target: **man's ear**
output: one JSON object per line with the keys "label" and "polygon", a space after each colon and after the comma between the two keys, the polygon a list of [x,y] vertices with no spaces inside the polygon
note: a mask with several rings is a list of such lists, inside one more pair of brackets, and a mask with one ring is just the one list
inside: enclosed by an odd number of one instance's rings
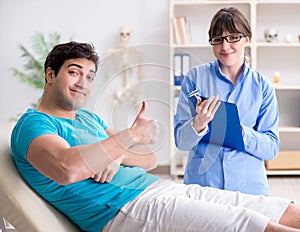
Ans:
{"label": "man's ear", "polygon": [[49,66],[46,70],[45,75],[45,77],[47,81],[47,83],[52,83],[54,78],[55,78],[55,74],[54,70],[52,70]]}

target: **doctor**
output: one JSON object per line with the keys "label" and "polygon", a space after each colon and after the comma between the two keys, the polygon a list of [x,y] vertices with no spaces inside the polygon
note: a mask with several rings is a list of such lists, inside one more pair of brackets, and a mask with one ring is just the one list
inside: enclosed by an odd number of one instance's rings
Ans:
{"label": "doctor", "polygon": [[[245,17],[236,7],[222,8],[213,17],[209,30],[209,40],[216,60],[212,62],[193,67],[188,73],[183,81],[178,105],[175,117],[175,127],[174,131],[176,146],[181,150],[189,151],[189,157],[184,176],[184,184],[198,184],[217,188],[243,192],[244,193],[269,195],[269,191],[264,164],[264,160],[272,160],[276,155],[280,146],[278,131],[278,107],[274,89],[271,82],[261,74],[251,69],[245,60],[245,50],[252,36],[250,25]],[[203,136],[209,131],[208,124],[213,118],[218,106],[218,99],[236,104],[238,108],[245,148],[243,152],[228,147],[211,144],[202,141]],[[198,99],[196,109],[197,115],[192,117],[188,101],[188,94],[197,88],[201,89],[202,95],[210,98],[206,100]]]}

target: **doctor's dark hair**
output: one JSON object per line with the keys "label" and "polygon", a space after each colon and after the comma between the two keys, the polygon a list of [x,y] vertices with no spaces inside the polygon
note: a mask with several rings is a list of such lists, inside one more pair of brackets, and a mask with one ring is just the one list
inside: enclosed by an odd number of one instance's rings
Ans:
{"label": "doctor's dark hair", "polygon": [[56,76],[64,62],[69,59],[80,58],[84,58],[93,61],[95,65],[95,71],[97,71],[98,67],[99,58],[97,54],[94,49],[94,45],[87,43],[81,43],[73,41],[71,42],[56,45],[48,55],[45,61],[44,66],[44,72],[46,73],[47,68],[49,67],[53,70],[54,70]]}
{"label": "doctor's dark hair", "polygon": [[244,35],[245,36],[249,37],[249,41],[251,39],[252,35],[252,33],[250,25],[247,19],[237,8],[233,7],[229,7],[227,8],[223,8],[218,11],[213,17],[210,26],[208,33],[210,39],[211,38],[217,36],[222,36],[223,32],[236,33],[240,33]]}

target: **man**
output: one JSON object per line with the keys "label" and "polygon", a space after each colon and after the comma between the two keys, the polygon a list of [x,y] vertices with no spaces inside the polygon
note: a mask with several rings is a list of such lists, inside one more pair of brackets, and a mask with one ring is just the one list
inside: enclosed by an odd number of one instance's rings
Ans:
{"label": "man", "polygon": [[45,65],[45,74],[46,82],[43,96],[38,106],[34,109],[30,109],[19,119],[12,133],[11,144],[14,159],[19,172],[32,188],[51,204],[61,211],[82,229],[86,231],[246,231],[300,231],[293,228],[300,228],[300,209],[287,200],[261,196],[244,195],[240,193],[201,187],[197,185],[183,185],[159,179],[145,171],[156,167],[156,159],[154,154],[147,148],[147,144],[154,143],[157,137],[158,129],[155,121],[145,117],[146,109],[145,102],[131,127],[115,134],[97,115],[82,108],[91,91],[93,82],[96,77],[98,58],[92,45],[84,43],[71,42],[55,46],[46,58]]}

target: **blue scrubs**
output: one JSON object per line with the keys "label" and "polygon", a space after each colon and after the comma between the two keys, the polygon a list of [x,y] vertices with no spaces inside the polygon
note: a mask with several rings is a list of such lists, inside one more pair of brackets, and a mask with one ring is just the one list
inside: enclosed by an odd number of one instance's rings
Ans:
{"label": "blue scrubs", "polygon": [[[280,146],[278,130],[278,104],[273,86],[269,79],[254,71],[245,63],[244,63],[242,72],[234,85],[222,74],[218,61],[218,59],[213,62],[197,66],[191,69],[183,80],[179,101],[176,112],[175,118],[174,133],[176,146],[181,150],[189,151],[189,160],[184,175],[184,182],[187,184],[197,184],[235,191],[239,191],[244,193],[269,195],[269,191],[265,168],[264,164],[264,160],[272,160],[276,155]],[[237,104],[241,124],[244,130],[243,138],[245,146],[245,151],[243,152],[226,147],[206,143],[201,141],[203,134],[198,134],[192,127],[192,117],[189,106],[187,95],[196,88],[200,88],[203,96],[207,97],[219,95],[220,100]]]}

